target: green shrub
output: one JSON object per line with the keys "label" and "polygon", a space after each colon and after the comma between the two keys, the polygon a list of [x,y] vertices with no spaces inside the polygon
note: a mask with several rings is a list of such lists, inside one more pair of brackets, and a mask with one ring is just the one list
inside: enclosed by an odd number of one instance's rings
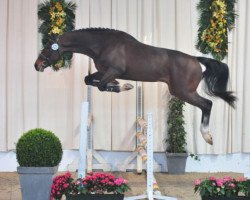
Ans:
{"label": "green shrub", "polygon": [[169,114],[167,122],[168,126],[168,138],[166,139],[167,145],[167,152],[170,153],[186,153],[186,132],[184,127],[185,121],[184,123],[183,108],[184,102],[175,97],[172,97],[169,102]]}
{"label": "green shrub", "polygon": [[33,129],[23,134],[18,141],[16,146],[16,150],[17,160],[20,166],[27,167],[51,167],[56,166],[60,163],[62,156],[62,146],[60,141],[57,136],[55,136],[52,132],[39,128],[35,129]]}

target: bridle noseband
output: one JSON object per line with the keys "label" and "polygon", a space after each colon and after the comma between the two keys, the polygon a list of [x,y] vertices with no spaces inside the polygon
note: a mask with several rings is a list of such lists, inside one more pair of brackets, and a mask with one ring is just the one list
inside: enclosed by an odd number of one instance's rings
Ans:
{"label": "bridle noseband", "polygon": [[45,59],[46,62],[49,67],[51,64],[52,64],[49,58],[44,55],[41,53],[40,52],[40,57],[44,59]]}

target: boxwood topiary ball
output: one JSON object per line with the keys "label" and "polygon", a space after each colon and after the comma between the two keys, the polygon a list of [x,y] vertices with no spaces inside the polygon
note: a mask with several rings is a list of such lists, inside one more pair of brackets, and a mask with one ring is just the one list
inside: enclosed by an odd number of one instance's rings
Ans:
{"label": "boxwood topiary ball", "polygon": [[16,150],[17,160],[20,166],[25,167],[52,167],[56,166],[60,163],[62,156],[62,146],[60,141],[57,136],[55,136],[52,132],[39,128],[35,129],[33,129],[23,134],[18,141],[16,146]]}

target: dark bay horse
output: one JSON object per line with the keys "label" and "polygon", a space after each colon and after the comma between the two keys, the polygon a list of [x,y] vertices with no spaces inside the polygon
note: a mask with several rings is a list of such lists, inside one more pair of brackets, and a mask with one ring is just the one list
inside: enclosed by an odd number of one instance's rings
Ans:
{"label": "dark bay horse", "polygon": [[[66,52],[80,53],[88,56],[94,60],[97,72],[89,75],[85,77],[85,84],[95,86],[101,91],[107,91],[120,92],[126,90],[132,89],[132,85],[126,84],[121,87],[116,79],[121,79],[137,81],[156,82],[164,82],[168,84],[170,93],[175,96],[184,101],[200,108],[202,112],[202,116],[200,129],[203,137],[209,144],[213,143],[212,138],[209,132],[209,122],[212,105],[211,101],[199,95],[196,90],[201,80],[204,79],[207,87],[206,90],[209,95],[220,97],[233,107],[236,97],[231,94],[233,93],[227,90],[227,86],[229,74],[228,65],[210,58],[200,57],[195,57],[178,51],[155,47],[141,43],[130,35],[124,32],[116,30],[99,28],[89,28],[68,32],[63,34],[57,38],[51,39],[41,52],[35,63],[35,67],[37,71],[42,71],[53,63],[59,60],[62,55]],[[205,64],[206,69],[203,73],[200,63]]]}

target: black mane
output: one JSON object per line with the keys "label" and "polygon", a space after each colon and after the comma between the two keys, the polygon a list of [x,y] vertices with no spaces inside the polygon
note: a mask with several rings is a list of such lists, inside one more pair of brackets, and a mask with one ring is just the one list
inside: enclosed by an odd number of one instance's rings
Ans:
{"label": "black mane", "polygon": [[90,31],[97,32],[123,32],[124,34],[124,32],[119,30],[107,28],[99,27],[89,27],[91,28],[86,28],[74,30],[75,31],[80,32],[85,31],[89,31],[92,32]]}
{"label": "black mane", "polygon": [[137,40],[134,37],[127,33],[126,32],[114,29],[99,27],[89,27],[91,28],[86,28],[74,30],[74,32],[85,32],[83,31],[93,32],[98,33],[96,32],[103,33],[111,33],[124,34],[132,39]]}

